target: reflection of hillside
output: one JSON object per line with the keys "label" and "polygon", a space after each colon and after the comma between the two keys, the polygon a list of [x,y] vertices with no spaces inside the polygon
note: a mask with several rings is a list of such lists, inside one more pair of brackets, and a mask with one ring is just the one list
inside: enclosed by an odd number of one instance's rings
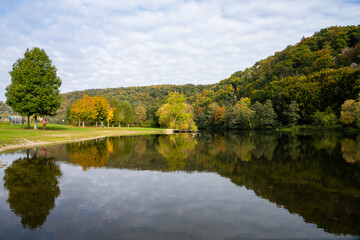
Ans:
{"label": "reflection of hillside", "polygon": [[21,222],[24,228],[27,227],[34,229],[41,226],[45,221],[50,212],[55,206],[55,200],[60,194],[60,190],[58,184],[58,179],[62,174],[58,165],[53,158],[41,157],[35,155],[30,158],[21,158],[15,161],[5,170],[4,183],[4,187],[9,190],[9,197],[7,201],[9,204],[11,209],[17,216],[21,217]]}
{"label": "reflection of hillside", "polygon": [[[292,213],[296,213],[302,216],[308,222],[315,223],[320,227],[331,233],[338,233],[360,235],[360,228],[358,222],[360,218],[360,207],[358,203],[360,196],[360,170],[359,165],[350,165],[341,158],[341,152],[339,148],[339,139],[336,144],[332,144],[333,148],[330,152],[329,144],[325,144],[323,150],[317,150],[319,142],[306,136],[297,136],[285,135],[280,138],[281,143],[274,152],[273,158],[277,161],[269,161],[265,158],[257,158],[253,153],[251,162],[242,162],[236,161],[236,153],[230,154],[225,158],[215,156],[216,159],[220,159],[218,168],[232,169],[232,173],[228,171],[222,171],[222,175],[231,179],[235,184],[246,187],[253,190],[258,195],[286,208]],[[292,157],[294,152],[299,156],[296,158]]]}
{"label": "reflection of hillside", "polygon": [[116,137],[80,144],[70,144],[64,149],[59,151],[60,146],[47,150],[47,156],[56,151],[60,160],[82,165],[85,170],[91,167],[105,167],[144,170],[169,171],[208,171],[215,172],[229,179],[234,183],[252,190],[259,196],[302,216],[306,222],[314,223],[327,231],[332,233],[360,235],[360,228],[357,223],[360,218],[360,207],[358,203],[360,199],[360,138],[354,138],[350,136],[343,138],[338,134],[298,134],[247,132],[242,132],[238,134],[210,134],[204,133],[200,136],[195,137],[188,134],[148,136]]}

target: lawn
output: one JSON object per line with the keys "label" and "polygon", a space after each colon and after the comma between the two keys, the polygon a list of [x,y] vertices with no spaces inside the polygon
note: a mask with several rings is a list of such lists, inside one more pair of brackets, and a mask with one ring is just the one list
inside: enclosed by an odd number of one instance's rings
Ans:
{"label": "lawn", "polygon": [[30,129],[26,129],[26,124],[22,125],[12,125],[6,121],[6,123],[2,122],[0,125],[0,152],[6,150],[4,147],[9,147],[9,145],[20,145],[24,146],[39,143],[50,143],[80,139],[92,138],[117,135],[138,135],[160,133],[164,133],[165,129],[155,128],[124,127],[107,127],[103,128],[95,127],[78,127],[66,125],[58,125],[50,124],[46,125],[45,130],[42,130],[42,125],[38,123],[38,130],[34,130],[32,124]]}

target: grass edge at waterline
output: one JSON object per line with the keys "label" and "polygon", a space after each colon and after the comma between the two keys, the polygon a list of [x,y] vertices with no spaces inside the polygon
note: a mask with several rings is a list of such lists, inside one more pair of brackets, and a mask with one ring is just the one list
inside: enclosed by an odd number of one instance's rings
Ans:
{"label": "grass edge at waterline", "polygon": [[45,130],[42,129],[42,125],[38,124],[39,130],[34,130],[33,128],[27,129],[25,125],[12,125],[9,123],[0,123],[0,153],[3,152],[37,146],[41,146],[53,144],[59,144],[69,142],[90,140],[103,137],[114,136],[137,135],[160,134],[165,134],[167,129],[155,128],[127,127],[106,127],[102,128],[96,127],[78,127],[67,125],[61,125],[49,124],[45,126]]}

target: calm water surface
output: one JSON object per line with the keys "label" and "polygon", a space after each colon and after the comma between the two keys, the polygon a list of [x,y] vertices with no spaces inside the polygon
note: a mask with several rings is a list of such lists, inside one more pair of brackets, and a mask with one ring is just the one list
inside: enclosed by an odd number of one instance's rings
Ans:
{"label": "calm water surface", "polygon": [[8,165],[0,169],[0,239],[357,239],[360,235],[360,136],[342,135],[337,133],[287,134],[283,133],[235,132],[222,134],[203,133],[197,136],[186,134],[103,138],[98,140],[32,149],[0,155],[0,162]]}

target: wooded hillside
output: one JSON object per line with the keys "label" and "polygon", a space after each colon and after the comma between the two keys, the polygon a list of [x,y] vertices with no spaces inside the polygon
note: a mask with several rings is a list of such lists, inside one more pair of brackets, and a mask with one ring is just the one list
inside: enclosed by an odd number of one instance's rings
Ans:
{"label": "wooded hillside", "polygon": [[200,127],[252,128],[271,127],[280,125],[307,124],[333,125],[339,122],[342,103],[349,99],[357,100],[360,92],[360,25],[354,26],[340,27],[336,26],[323,29],[311,36],[303,39],[298,43],[255,63],[252,67],[236,72],[229,77],[216,84],[204,85],[166,85],[135,87],[98,89],[93,89],[62,94],[62,109],[57,117],[63,119],[70,116],[66,112],[74,101],[81,98],[85,94],[104,97],[108,100],[114,99],[128,102],[134,107],[140,103],[145,106],[147,113],[147,121],[151,121],[152,126],[157,124],[158,120],[155,113],[164,102],[170,92],[178,92],[185,95],[187,101],[194,109],[195,122]]}

